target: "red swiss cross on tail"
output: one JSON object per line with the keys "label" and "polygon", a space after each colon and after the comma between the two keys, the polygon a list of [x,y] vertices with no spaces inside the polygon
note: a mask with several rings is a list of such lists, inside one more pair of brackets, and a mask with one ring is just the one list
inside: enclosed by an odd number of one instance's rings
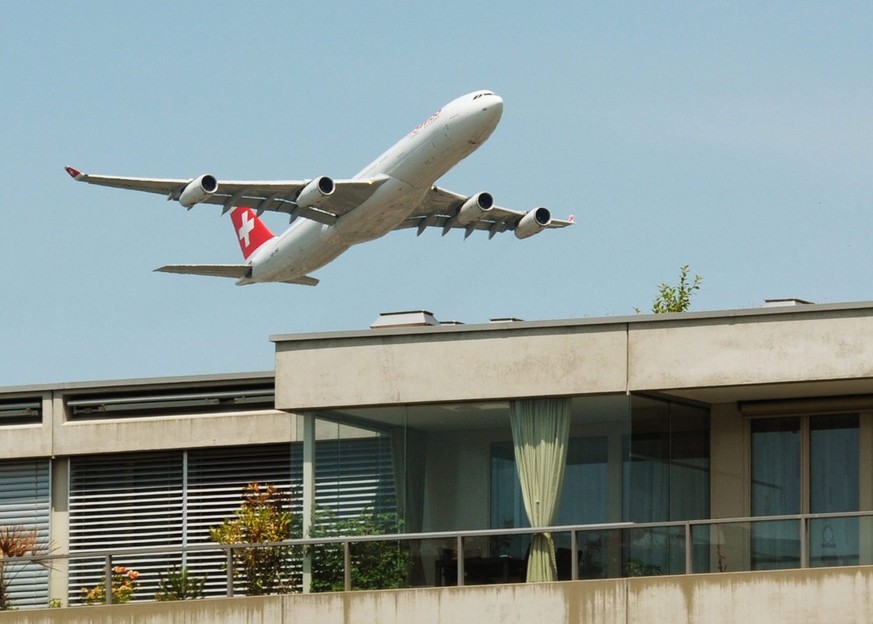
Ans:
{"label": "red swiss cross on tail", "polygon": [[272,233],[255,214],[251,209],[243,207],[239,207],[232,210],[231,217],[243,255],[246,260],[263,244],[274,237]]}

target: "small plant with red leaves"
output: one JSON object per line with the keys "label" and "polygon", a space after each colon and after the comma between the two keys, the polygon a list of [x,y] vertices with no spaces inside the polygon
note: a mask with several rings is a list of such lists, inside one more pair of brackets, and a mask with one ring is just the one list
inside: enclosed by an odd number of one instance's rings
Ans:
{"label": "small plant with red leaves", "polygon": [[[124,566],[116,566],[112,568],[111,581],[112,603],[126,603],[130,601],[138,585],[138,581],[140,573],[134,569],[130,569]],[[99,604],[103,604],[106,602],[105,585],[101,583],[91,588],[82,588],[83,599],[85,603],[90,605]]]}

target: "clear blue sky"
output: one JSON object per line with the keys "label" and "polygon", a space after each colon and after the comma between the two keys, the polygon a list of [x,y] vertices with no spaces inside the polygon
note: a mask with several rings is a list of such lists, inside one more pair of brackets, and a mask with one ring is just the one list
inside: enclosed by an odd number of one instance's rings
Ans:
{"label": "clear blue sky", "polygon": [[[440,319],[474,323],[509,315],[531,320],[632,314],[635,306],[648,309],[660,282],[674,282],[683,263],[705,277],[693,310],[756,307],[766,298],[798,297],[820,302],[873,300],[873,2],[502,2],[320,2],[144,2],[6,3],[0,22],[0,202],[0,266],[0,386],[152,376],[269,370],[273,365],[272,334],[366,328],[383,310],[429,309]],[[204,173],[234,179],[289,179],[351,176],[444,103],[479,87],[494,90],[505,99],[503,120],[490,141],[440,181],[457,192],[490,191],[501,205],[522,209],[546,204],[556,216],[576,215],[576,226],[518,242],[511,234],[493,238],[404,231],[356,248],[316,274],[322,284],[315,288],[275,285],[237,287],[229,280],[152,273],[160,264],[240,261],[228,217],[211,205],[186,210],[157,196],[75,184],[62,170],[66,163],[92,173],[157,177],[191,177]],[[280,231],[285,221],[274,214],[267,224]]]}

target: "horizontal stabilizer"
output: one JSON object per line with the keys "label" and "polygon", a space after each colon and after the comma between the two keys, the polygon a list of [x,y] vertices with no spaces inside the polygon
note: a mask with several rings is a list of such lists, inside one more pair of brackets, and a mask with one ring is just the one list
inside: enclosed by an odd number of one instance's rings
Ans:
{"label": "horizontal stabilizer", "polygon": [[181,274],[189,274],[207,276],[223,277],[240,279],[246,277],[250,267],[245,264],[190,264],[186,265],[167,265],[158,268],[154,271]]}

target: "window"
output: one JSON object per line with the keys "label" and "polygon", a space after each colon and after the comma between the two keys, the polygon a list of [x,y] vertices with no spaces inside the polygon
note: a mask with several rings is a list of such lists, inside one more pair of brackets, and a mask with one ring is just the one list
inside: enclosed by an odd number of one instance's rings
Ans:
{"label": "window", "polygon": [[623,521],[656,522],[707,518],[709,514],[709,415],[706,409],[640,397],[632,397],[632,432],[624,437],[623,490]]}
{"label": "window", "polygon": [[32,424],[39,424],[42,420],[42,401],[41,397],[22,397],[24,398],[6,399],[0,402],[0,426],[9,425]]}
{"label": "window", "polygon": [[67,399],[70,420],[113,418],[146,417],[169,415],[191,415],[264,410],[272,410],[274,405],[274,384],[265,382],[239,386],[225,385],[211,389],[182,390],[151,390],[108,392],[97,395],[74,395]]}
{"label": "window", "polygon": [[[563,490],[555,522],[557,525],[592,524],[608,522],[607,439],[604,435],[591,437],[569,438]],[[511,442],[492,443],[491,458],[491,527],[496,528],[522,527],[529,526],[517,474],[513,446]],[[520,536],[502,541],[500,551],[494,554],[524,557],[530,541],[528,536]],[[569,540],[564,536],[555,536],[560,546],[569,546]]]}
{"label": "window", "polygon": [[351,519],[366,511],[377,514],[389,514],[396,509],[394,485],[395,481],[391,434],[360,427],[319,419],[316,429],[315,502],[320,510],[328,512],[338,520]]}
{"label": "window", "polygon": [[[815,416],[754,419],[751,423],[751,515],[756,516],[807,513],[826,513],[859,510],[859,419],[857,415],[823,415]],[[810,565],[850,565],[858,562],[858,520],[854,518],[812,519],[809,524],[809,547]],[[800,567],[800,539],[797,521],[754,522],[752,529],[752,569]]]}
{"label": "window", "polygon": [[[710,425],[708,409],[644,397],[604,396],[573,398],[572,421],[562,493],[556,525],[588,524],[627,521],[650,522],[708,518],[710,499]],[[519,484],[511,442],[496,442],[491,445],[491,528],[528,526]],[[664,573],[684,571],[684,539],[680,528],[665,530],[636,529],[623,532],[622,560],[626,563],[633,560],[650,569],[657,569]],[[580,534],[580,573],[583,577],[618,576],[623,572],[613,561],[618,559],[617,551],[610,561],[606,551],[619,548],[617,537],[608,531],[587,531]],[[513,538],[504,541],[502,554],[524,557],[529,539]],[[555,536],[557,549],[569,547],[569,536]]]}
{"label": "window", "polygon": [[[632,416],[631,433],[623,438],[623,520],[635,522],[659,522],[707,518],[709,514],[710,456],[709,434],[710,428],[708,409],[643,397],[632,397]],[[626,564],[663,573],[677,573],[685,570],[685,552],[684,535],[680,526],[660,529],[635,529],[628,531],[623,558]],[[707,553],[697,553],[698,558],[704,559]],[[701,559],[695,565],[706,565]]]}
{"label": "window", "polygon": [[[811,513],[832,513],[859,510],[859,420],[857,415],[844,416],[827,416],[810,419],[810,444],[809,507]],[[810,562],[812,566],[853,565],[859,564],[859,518],[854,518],[812,519],[809,524]]]}

